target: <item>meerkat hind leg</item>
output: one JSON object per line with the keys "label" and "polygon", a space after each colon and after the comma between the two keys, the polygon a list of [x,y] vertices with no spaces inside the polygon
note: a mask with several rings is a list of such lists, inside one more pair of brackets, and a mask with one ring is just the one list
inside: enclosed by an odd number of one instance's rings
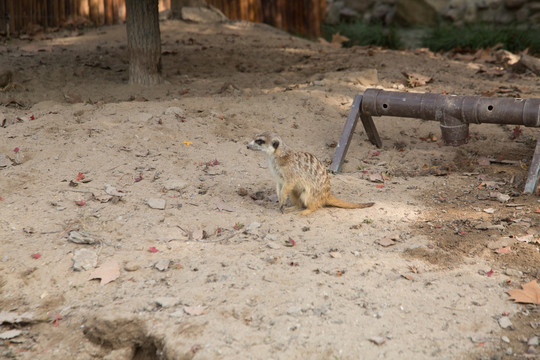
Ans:
{"label": "meerkat hind leg", "polygon": [[280,208],[281,213],[284,213],[284,208],[288,197],[290,194],[292,199],[292,192],[294,188],[294,183],[290,182],[285,182],[282,187],[281,190],[280,196],[278,197]]}

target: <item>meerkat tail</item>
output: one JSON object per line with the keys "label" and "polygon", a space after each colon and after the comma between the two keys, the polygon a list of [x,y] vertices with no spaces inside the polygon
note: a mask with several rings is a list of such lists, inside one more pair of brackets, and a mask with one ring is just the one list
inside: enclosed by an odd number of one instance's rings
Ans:
{"label": "meerkat tail", "polygon": [[367,203],[352,203],[341,200],[330,194],[327,199],[326,204],[328,206],[338,207],[341,208],[352,209],[365,208],[373,206],[374,204],[373,202]]}

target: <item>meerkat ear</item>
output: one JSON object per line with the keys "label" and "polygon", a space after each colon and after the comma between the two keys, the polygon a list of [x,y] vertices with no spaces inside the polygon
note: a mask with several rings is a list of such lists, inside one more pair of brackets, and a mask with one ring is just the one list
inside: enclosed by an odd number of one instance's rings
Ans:
{"label": "meerkat ear", "polygon": [[280,143],[278,140],[274,140],[273,142],[272,140],[272,146],[275,150],[276,149],[279,147]]}

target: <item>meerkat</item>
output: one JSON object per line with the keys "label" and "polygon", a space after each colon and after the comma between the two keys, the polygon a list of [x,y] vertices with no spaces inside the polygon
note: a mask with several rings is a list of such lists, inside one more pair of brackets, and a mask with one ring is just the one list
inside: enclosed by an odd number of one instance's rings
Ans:
{"label": "meerkat", "polygon": [[325,167],[314,155],[304,152],[297,152],[288,147],[277,134],[270,132],[264,132],[255,136],[253,140],[247,144],[247,148],[256,151],[263,151],[267,158],[270,171],[276,182],[276,192],[282,214],[288,197],[299,208],[306,208],[299,214],[307,215],[324,206],[330,206],[351,209],[371,207],[375,203],[352,203],[341,200],[332,195],[330,191],[330,180]]}

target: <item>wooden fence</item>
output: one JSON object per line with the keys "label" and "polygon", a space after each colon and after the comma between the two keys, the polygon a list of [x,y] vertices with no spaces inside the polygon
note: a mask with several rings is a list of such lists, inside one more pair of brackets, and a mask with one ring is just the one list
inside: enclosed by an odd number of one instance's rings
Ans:
{"label": "wooden fence", "polygon": [[[62,27],[71,25],[92,24],[96,25],[113,24],[123,22],[125,18],[125,0],[1,0],[0,5],[0,33],[5,35],[8,30],[12,34],[37,32],[42,30],[49,31]],[[207,3],[221,10],[228,18],[246,20],[256,22],[263,22],[294,33],[312,37],[319,35],[320,27],[325,15],[326,0],[207,0]],[[171,2],[176,0],[159,0],[160,11],[170,8]]]}

